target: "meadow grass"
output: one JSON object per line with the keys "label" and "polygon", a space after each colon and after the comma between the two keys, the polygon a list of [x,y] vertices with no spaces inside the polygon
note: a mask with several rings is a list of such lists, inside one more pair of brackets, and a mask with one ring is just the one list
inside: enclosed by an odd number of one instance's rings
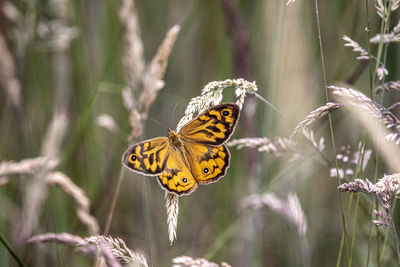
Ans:
{"label": "meadow grass", "polygon": [[[267,266],[396,266],[400,264],[397,196],[400,191],[399,157],[400,125],[397,99],[400,90],[399,63],[400,31],[399,0],[352,1],[232,1],[193,1],[129,0],[96,2],[55,0],[41,1],[20,1],[0,3],[0,144],[0,266]],[[203,110],[224,102],[236,102],[241,108],[239,125],[227,145],[231,153],[230,167],[225,177],[215,184],[200,187],[189,196],[179,197],[162,189],[154,178],[130,172],[121,165],[121,157],[127,147],[139,141],[167,134],[167,128],[178,130]]]}

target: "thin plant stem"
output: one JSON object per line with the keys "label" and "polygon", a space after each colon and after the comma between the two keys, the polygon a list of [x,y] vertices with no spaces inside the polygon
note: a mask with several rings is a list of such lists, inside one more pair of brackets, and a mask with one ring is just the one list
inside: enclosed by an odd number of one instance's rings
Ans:
{"label": "thin plant stem", "polygon": [[[362,139],[359,151],[359,156],[356,167],[356,170],[354,174],[353,180],[356,179],[358,175],[358,171],[361,170],[362,172],[362,167],[364,164],[365,147],[366,133],[364,128],[362,136],[361,140]],[[351,240],[350,253],[349,262],[349,266],[351,266],[352,262],[352,258],[355,240],[356,226],[357,220],[359,203],[360,195],[359,193],[357,196],[354,214],[353,223],[352,236]],[[352,193],[351,198],[351,200],[353,195]]]}
{"label": "thin plant stem", "polygon": [[400,266],[400,250],[398,237],[397,233],[393,219],[390,209],[387,213],[390,219],[390,227],[394,236],[395,241],[396,245],[396,250],[399,264]]}
{"label": "thin plant stem", "polygon": [[20,266],[25,266],[21,259],[19,258],[7,242],[3,237],[1,233],[0,236],[0,241],[4,246],[10,254],[15,260],[18,264]]}
{"label": "thin plant stem", "polygon": [[[323,49],[321,32],[320,23],[318,3],[318,0],[314,0],[318,34],[320,54],[321,58],[321,63],[323,75],[325,91],[326,98],[326,102],[329,102],[329,97],[327,85],[327,80],[326,76],[325,63]],[[346,222],[345,214],[343,204],[342,194],[343,193],[339,192],[340,203],[341,207],[341,211],[343,227],[342,240],[340,246],[337,264],[339,267],[341,258],[341,252],[343,248],[343,244],[345,246],[346,258],[348,263],[348,255],[347,251],[348,247],[347,243]],[[337,155],[335,142],[333,130],[333,125],[331,115],[329,112],[328,117],[332,144],[334,155],[337,174],[338,179],[337,180],[340,186],[339,169],[338,164],[336,156]]]}
{"label": "thin plant stem", "polygon": [[145,179],[144,184],[143,182],[144,202],[143,200],[144,210],[145,228],[146,236],[149,248],[149,261],[151,262],[155,262],[156,253],[155,242],[152,230],[153,229],[152,224],[151,218],[150,217],[151,213],[149,205],[150,200],[149,179]]}
{"label": "thin plant stem", "polygon": [[[370,44],[369,40],[371,39],[370,33],[370,29],[369,6],[369,1],[365,0],[366,18],[367,27],[366,33],[367,31],[367,45],[368,55],[371,55],[371,50]],[[370,96],[371,99],[374,99],[374,78],[372,66],[372,57],[370,56],[368,59],[369,74]],[[372,241],[371,235],[372,231],[372,225],[371,225],[369,233],[370,236],[368,245],[368,249],[366,266],[370,265],[369,264],[370,256]],[[378,170],[377,161],[377,157],[376,153],[373,153],[375,174],[374,180],[378,179],[377,178],[377,168]],[[380,266],[379,253],[377,253],[377,257],[378,266]],[[378,248],[380,243],[379,239],[379,235],[377,235],[377,246]],[[371,218],[373,215],[373,211],[371,211]],[[377,151],[376,148],[375,146],[375,151]]]}
{"label": "thin plant stem", "polygon": [[121,186],[123,179],[124,175],[123,174],[125,169],[122,166],[122,170],[121,168],[119,176],[117,183],[113,196],[109,212],[107,218],[106,224],[105,226],[104,233],[103,231],[104,236],[107,236],[109,233],[110,228],[113,217],[113,216],[118,198],[120,192]]}
{"label": "thin plant stem", "polygon": [[[392,229],[386,228],[384,239],[384,242],[382,243],[386,244],[388,237],[389,231]],[[381,251],[380,254],[383,255],[384,253],[384,249],[385,251],[386,246],[383,246]],[[394,203],[392,209],[393,211],[395,208],[397,198],[395,198]]]}
{"label": "thin plant stem", "polygon": [[351,266],[352,262],[353,249],[354,247],[355,239],[356,227],[355,227],[357,223],[358,211],[359,204],[360,194],[357,194],[356,201],[355,209],[354,213],[353,224],[352,236],[351,241],[350,255],[349,260],[349,266]]}

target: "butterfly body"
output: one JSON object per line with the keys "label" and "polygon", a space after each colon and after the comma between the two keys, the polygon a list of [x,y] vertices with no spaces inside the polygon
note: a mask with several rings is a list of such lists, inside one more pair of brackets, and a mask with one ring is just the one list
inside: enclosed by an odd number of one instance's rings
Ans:
{"label": "butterfly body", "polygon": [[227,103],[210,108],[182,127],[180,131],[176,132],[169,129],[169,137],[159,137],[143,141],[134,145],[125,152],[122,159],[123,164],[130,170],[148,175],[157,175],[159,183],[162,187],[170,192],[178,195],[189,194],[195,190],[198,184],[206,184],[214,182],[224,176],[229,166],[230,154],[228,149],[223,145],[230,137],[238,121],[240,109],[238,105],[231,103]]}

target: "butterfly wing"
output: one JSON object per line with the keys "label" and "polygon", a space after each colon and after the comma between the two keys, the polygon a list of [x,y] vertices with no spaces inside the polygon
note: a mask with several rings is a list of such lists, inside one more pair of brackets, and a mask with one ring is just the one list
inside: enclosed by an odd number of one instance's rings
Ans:
{"label": "butterfly wing", "polygon": [[179,133],[184,139],[192,141],[192,142],[216,146],[222,145],[226,141],[227,141],[232,134],[238,120],[239,116],[240,107],[233,103],[227,103],[215,106],[203,112],[194,119],[182,127]]}
{"label": "butterfly wing", "polygon": [[161,173],[164,171],[167,161],[169,157],[170,149],[170,143],[168,138],[164,137],[159,137],[157,138],[149,139],[136,144],[129,148],[124,154],[122,158],[122,162],[124,166],[133,171],[141,173],[147,175],[156,175]]}
{"label": "butterfly wing", "polygon": [[179,195],[188,195],[197,188],[197,183],[190,170],[189,169],[183,156],[180,152],[171,148],[167,162],[164,171],[158,176],[158,180],[161,186],[170,192]]}
{"label": "butterfly wing", "polygon": [[223,145],[218,147],[203,144],[195,143],[190,143],[186,150],[187,150],[192,164],[191,168],[193,171],[194,176],[197,182],[201,184],[206,184],[218,181],[221,178],[225,175],[230,163],[230,154],[228,149]]}

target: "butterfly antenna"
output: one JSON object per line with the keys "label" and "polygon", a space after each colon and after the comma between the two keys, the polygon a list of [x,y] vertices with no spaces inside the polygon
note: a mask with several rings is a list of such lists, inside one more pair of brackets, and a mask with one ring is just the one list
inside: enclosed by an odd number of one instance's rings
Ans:
{"label": "butterfly antenna", "polygon": [[274,105],[260,95],[254,92],[250,92],[250,91],[247,93],[251,94],[255,95],[255,96],[266,104],[272,109],[283,119],[287,122],[288,122],[290,121],[286,118],[285,117]]}
{"label": "butterfly antenna", "polygon": [[171,118],[170,125],[172,125],[173,120],[176,110],[178,104],[174,104],[176,105],[174,106]]}
{"label": "butterfly antenna", "polygon": [[165,125],[157,120],[149,116],[148,118],[154,122],[165,128],[169,130],[170,128]]}

